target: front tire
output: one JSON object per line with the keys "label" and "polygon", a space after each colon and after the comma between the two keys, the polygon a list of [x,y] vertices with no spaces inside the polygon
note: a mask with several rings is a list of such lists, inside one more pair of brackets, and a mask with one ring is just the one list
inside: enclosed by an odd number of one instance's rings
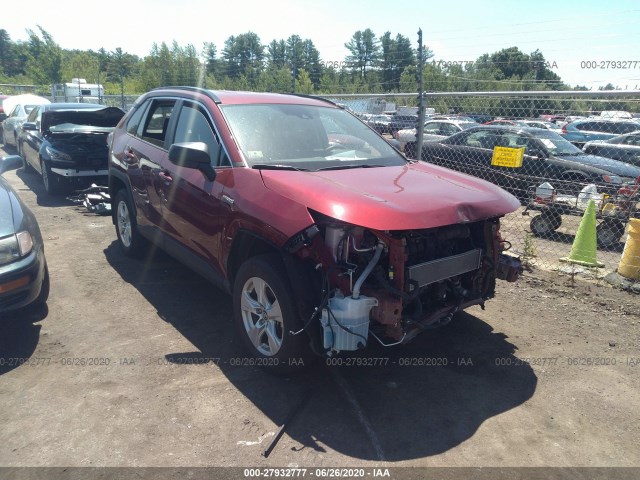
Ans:
{"label": "front tire", "polygon": [[51,171],[50,167],[45,162],[41,160],[40,164],[41,166],[41,174],[45,190],[49,195],[56,195],[62,193],[63,189],[62,178]]}
{"label": "front tire", "polygon": [[301,369],[311,361],[311,351],[308,345],[309,337],[303,332],[293,337],[289,332],[299,330],[301,323],[292,296],[292,290],[287,281],[287,275],[280,259],[277,255],[268,254],[252,257],[242,264],[238,271],[234,281],[233,296],[235,326],[252,361],[252,365],[262,366],[271,371],[278,372],[290,372]]}
{"label": "front tire", "polygon": [[114,216],[118,241],[121,248],[125,255],[133,257],[137,257],[141,255],[144,249],[145,244],[144,240],[139,233],[135,214],[126,191],[121,189],[117,193],[114,200],[115,211]]}
{"label": "front tire", "polygon": [[45,305],[48,299],[50,291],[50,281],[48,269],[48,266],[45,264],[44,274],[40,292],[38,296],[34,301],[32,305],[36,306],[40,306]]}

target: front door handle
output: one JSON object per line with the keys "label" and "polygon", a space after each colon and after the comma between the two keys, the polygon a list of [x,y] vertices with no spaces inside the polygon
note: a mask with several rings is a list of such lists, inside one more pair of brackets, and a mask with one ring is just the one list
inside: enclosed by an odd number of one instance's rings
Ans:
{"label": "front door handle", "polygon": [[169,184],[173,182],[173,179],[170,172],[166,171],[161,171],[158,175],[165,183]]}

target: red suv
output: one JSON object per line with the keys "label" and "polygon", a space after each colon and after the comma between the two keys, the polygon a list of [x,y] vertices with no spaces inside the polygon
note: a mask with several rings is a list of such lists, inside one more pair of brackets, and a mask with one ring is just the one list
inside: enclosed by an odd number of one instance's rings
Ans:
{"label": "red suv", "polygon": [[406,159],[371,128],[343,108],[323,99],[294,95],[204,90],[190,87],[165,87],[144,94],[116,127],[111,139],[109,178],[114,222],[120,246],[127,255],[140,254],[150,242],[163,249],[233,296],[234,322],[252,357],[265,366],[288,367],[314,352],[323,356],[365,347],[371,340],[387,345],[407,342],[421,331],[451,322],[454,313],[493,297],[496,278],[515,280],[520,268],[518,261],[504,254],[498,218],[520,207],[518,200],[493,184],[446,169]]}

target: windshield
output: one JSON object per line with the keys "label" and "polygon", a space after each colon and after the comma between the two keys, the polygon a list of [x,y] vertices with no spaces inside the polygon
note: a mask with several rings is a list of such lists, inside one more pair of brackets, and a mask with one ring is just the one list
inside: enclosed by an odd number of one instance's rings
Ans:
{"label": "windshield", "polygon": [[553,132],[540,129],[541,130],[535,132],[535,136],[544,146],[547,151],[552,155],[570,155],[583,154],[584,152],[562,137],[560,135]]}
{"label": "windshield", "polygon": [[405,159],[392,148],[389,144],[366,125],[344,110],[335,108],[316,106],[284,104],[258,104],[256,105],[226,105],[222,107],[229,126],[248,164],[255,168],[293,168],[303,170],[312,170],[402,165],[406,163]]}

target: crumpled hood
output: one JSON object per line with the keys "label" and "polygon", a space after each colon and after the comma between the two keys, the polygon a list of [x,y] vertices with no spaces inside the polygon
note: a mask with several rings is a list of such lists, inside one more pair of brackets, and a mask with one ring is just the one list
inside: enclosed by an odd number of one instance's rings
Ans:
{"label": "crumpled hood", "polygon": [[265,186],[283,196],[331,217],[353,224],[379,230],[398,230],[431,228],[453,224],[477,221],[506,214],[516,210],[521,205],[515,197],[491,183],[444,168],[420,162],[403,166],[310,172],[275,170],[265,170],[261,172]]}
{"label": "crumpled hood", "polygon": [[43,112],[42,119],[42,125],[41,127],[43,132],[48,130],[53,126],[68,123],[78,125],[86,125],[100,127],[115,127],[124,115],[124,111],[116,107],[108,107],[97,110],[88,110],[84,109],[74,110],[50,110]]}

